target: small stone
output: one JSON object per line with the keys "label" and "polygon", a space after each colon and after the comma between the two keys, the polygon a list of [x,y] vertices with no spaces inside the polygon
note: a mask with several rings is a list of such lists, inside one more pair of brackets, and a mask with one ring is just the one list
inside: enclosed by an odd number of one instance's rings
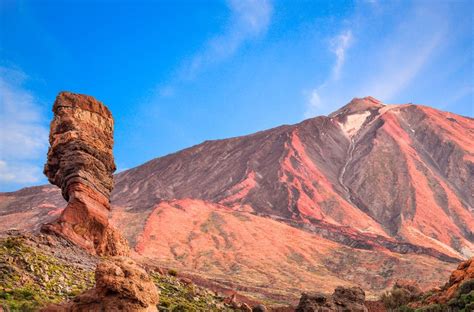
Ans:
{"label": "small stone", "polygon": [[264,306],[266,305],[260,304],[258,305],[254,307],[253,306],[252,312],[266,312],[268,311],[266,307]]}

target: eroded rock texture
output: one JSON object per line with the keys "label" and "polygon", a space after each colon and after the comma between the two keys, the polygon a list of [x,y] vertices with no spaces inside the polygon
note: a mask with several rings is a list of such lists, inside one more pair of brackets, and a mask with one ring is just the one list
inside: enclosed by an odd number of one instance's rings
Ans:
{"label": "eroded rock texture", "polygon": [[[293,291],[295,279],[301,282],[301,288],[310,289],[317,280],[321,292],[330,292],[338,285],[360,285],[372,296],[391,288],[397,279],[414,279],[424,290],[439,285],[461,259],[474,256],[474,119],[417,105],[385,105],[375,99],[368,97],[354,100],[331,115],[315,117],[294,125],[287,125],[245,136],[206,142],[154,160],[118,174],[112,196],[112,218],[140,256],[159,261],[162,266],[193,271],[212,279],[223,279],[240,287],[253,287],[264,296],[287,296],[288,301],[298,300],[300,296]],[[39,186],[8,193],[0,193],[0,228],[36,229],[38,224],[52,221],[64,205],[60,193],[48,186]],[[267,281],[273,287],[261,288],[262,281]],[[255,250],[265,250],[264,260]]]}
{"label": "eroded rock texture", "polygon": [[446,303],[457,295],[460,296],[459,291],[463,294],[467,294],[474,290],[474,257],[462,262],[458,265],[457,269],[453,271],[449,278],[448,282],[444,285],[440,291],[435,293],[425,301],[429,303]]}
{"label": "eroded rock texture", "polygon": [[157,311],[156,306],[159,299],[157,290],[147,273],[128,257],[129,251],[128,243],[119,232],[109,224],[108,217],[110,206],[110,193],[113,188],[113,173],[115,169],[113,154],[113,119],[109,110],[100,102],[89,96],[63,92],[58,95],[53,107],[54,118],[51,123],[49,156],[44,171],[50,182],[61,188],[63,197],[69,202],[56,223],[46,225],[46,229],[62,235],[93,253],[104,255],[119,256],[103,260],[97,267],[95,272],[96,286],[75,298],[72,302],[48,307],[43,311]]}
{"label": "eroded rock texture", "polygon": [[104,311],[150,312],[157,311],[156,305],[159,303],[159,296],[155,285],[146,272],[128,257],[114,257],[104,260],[98,264],[95,274],[96,284],[95,288],[89,290],[76,297],[70,302],[60,305],[52,305],[44,309],[43,312],[74,312],[87,311],[89,312]]}
{"label": "eroded rock texture", "polygon": [[113,156],[113,134],[114,122],[111,114],[107,107],[92,97],[68,92],[61,92],[57,97],[53,107],[54,116],[50,128],[48,159],[44,169],[45,174],[51,183],[60,187],[64,198],[69,202],[56,223],[46,225],[45,229],[61,234],[91,252],[103,255],[126,255],[129,251],[128,245],[123,236],[109,225],[108,218],[110,207],[110,193],[113,188],[113,173],[116,169]]}
{"label": "eroded rock texture", "polygon": [[366,312],[368,311],[365,305],[365,292],[359,287],[346,288],[344,287],[337,287],[331,296],[319,293],[303,293],[295,312],[328,312],[335,311],[340,312],[344,311],[361,312]]}

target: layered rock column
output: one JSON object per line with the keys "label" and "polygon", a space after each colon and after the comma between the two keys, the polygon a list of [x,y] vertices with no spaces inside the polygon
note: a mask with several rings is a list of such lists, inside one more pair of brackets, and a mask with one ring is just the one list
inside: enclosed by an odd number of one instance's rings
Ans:
{"label": "layered rock column", "polygon": [[110,194],[113,188],[113,173],[116,169],[113,156],[113,136],[114,122],[111,114],[107,107],[92,97],[68,92],[61,92],[57,97],[53,107],[54,117],[51,123],[50,130],[48,157],[44,172],[51,183],[60,187],[64,198],[69,202],[56,223],[46,225],[45,229],[58,233],[91,252],[103,255],[127,255],[129,251],[128,244],[121,234],[109,225],[108,218],[110,207]]}
{"label": "layered rock column", "polygon": [[108,108],[92,97],[62,91],[57,97],[53,107],[54,117],[51,123],[48,158],[44,171],[50,182],[60,187],[63,197],[69,202],[56,223],[45,225],[44,229],[61,235],[92,253],[114,257],[103,258],[96,268],[96,287],[78,296],[71,302],[47,307],[41,311],[55,312],[100,311],[149,312],[157,311],[156,305],[159,301],[159,295],[155,285],[146,272],[141,268],[128,256],[130,252],[127,242],[120,233],[109,224],[108,219],[110,207],[110,194],[113,188],[113,173],[116,169],[113,156],[113,133],[114,121]]}

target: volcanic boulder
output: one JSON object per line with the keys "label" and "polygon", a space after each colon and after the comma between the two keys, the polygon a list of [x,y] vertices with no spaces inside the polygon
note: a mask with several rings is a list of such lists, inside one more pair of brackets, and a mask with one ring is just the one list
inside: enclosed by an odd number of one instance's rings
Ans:
{"label": "volcanic boulder", "polygon": [[76,297],[70,302],[60,305],[51,305],[41,311],[46,312],[76,312],[85,311],[89,312],[104,311],[147,312],[157,311],[156,305],[159,303],[159,296],[155,285],[146,272],[128,257],[114,257],[104,260],[98,264],[95,272],[96,286]]}
{"label": "volcanic boulder", "polygon": [[114,122],[111,114],[107,107],[92,97],[68,92],[61,92],[57,97],[53,107],[54,117],[51,123],[50,128],[48,159],[44,169],[44,173],[52,184],[60,187],[64,198],[69,202],[56,223],[45,225],[43,229],[62,235],[90,252],[102,255],[125,255],[129,253],[129,247],[122,235],[109,225],[108,218],[110,207],[110,193],[113,187],[113,173],[116,169],[113,156],[113,134]]}
{"label": "volcanic boulder", "polygon": [[443,304],[448,302],[448,301],[461,294],[465,294],[469,293],[474,290],[474,257],[467,260],[462,262],[458,265],[457,269],[452,272],[447,283],[443,286],[441,290],[436,292],[425,300],[425,303],[433,304],[434,303],[439,303]]}
{"label": "volcanic boulder", "polygon": [[368,311],[364,304],[365,302],[365,292],[359,287],[355,287],[347,288],[339,286],[337,287],[331,296],[319,293],[303,293],[301,297],[298,305],[295,311],[300,312],[339,311],[366,312]]}
{"label": "volcanic boulder", "polygon": [[446,295],[448,299],[453,297],[456,291],[460,288],[462,284],[474,279],[474,257],[467,260],[460,263],[455,271],[453,271],[446,286],[447,290],[446,291]]}

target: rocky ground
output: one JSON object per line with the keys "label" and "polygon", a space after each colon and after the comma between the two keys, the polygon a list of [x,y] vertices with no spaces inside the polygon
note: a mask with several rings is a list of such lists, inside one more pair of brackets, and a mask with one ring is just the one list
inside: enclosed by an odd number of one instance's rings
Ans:
{"label": "rocky ground", "polygon": [[[426,288],[440,285],[460,261],[473,255],[474,198],[469,190],[474,188],[473,162],[474,158],[474,119],[436,110],[420,105],[386,105],[370,97],[354,100],[331,115],[313,118],[294,125],[287,125],[241,137],[206,142],[148,162],[114,176],[115,186],[111,194],[110,221],[102,217],[109,207],[102,202],[83,205],[75,195],[91,198],[98,194],[73,185],[69,173],[53,183],[66,187],[63,191],[52,185],[32,187],[9,193],[0,193],[0,229],[37,230],[47,223],[54,223],[53,230],[98,253],[104,252],[101,244],[94,246],[95,242],[117,242],[108,239],[111,227],[118,228],[128,242],[135,260],[151,261],[158,266],[177,268],[180,272],[197,275],[218,285],[242,291],[258,300],[297,304],[301,291],[313,291],[316,284],[320,291],[330,293],[338,286],[361,286],[371,299],[388,289],[399,279],[410,277]],[[94,123],[90,115],[91,107],[83,105],[74,116],[78,117],[77,127],[53,127],[52,137],[77,147],[61,130],[76,129],[86,138],[78,144],[85,153],[77,156],[77,162],[66,156],[63,169],[56,171],[55,162],[67,149],[53,139],[51,172],[67,172],[72,168],[77,168],[84,185],[96,185],[101,194],[106,192],[99,182],[110,181],[110,172],[91,170],[97,166],[80,167],[97,153],[105,157],[102,164],[111,168],[110,148],[98,146],[99,139],[87,140],[91,133],[104,133],[102,123]],[[103,229],[97,232],[84,215],[92,215]],[[74,194],[75,201],[66,202],[63,193]],[[52,124],[70,124],[63,118]],[[109,251],[119,251],[114,244],[105,244],[113,247]],[[81,231],[75,232],[78,223]]]}
{"label": "rocky ground", "polygon": [[[100,259],[96,256],[92,256],[68,241],[53,235],[21,233],[17,231],[10,231],[0,235],[0,311],[37,311],[51,304],[69,301],[95,285],[94,271]],[[316,293],[306,294],[301,297],[299,306],[272,305],[272,302],[264,302],[269,311],[318,311],[317,308],[334,308],[355,307],[361,311],[377,312],[394,311],[458,311],[465,312],[474,310],[474,262],[473,259],[460,263],[444,286],[423,293],[415,283],[398,283],[378,301],[364,301],[362,289],[340,288],[331,295]],[[257,307],[259,303],[228,288],[219,288],[210,281],[178,272],[174,269],[157,267],[146,263],[142,263],[159,291],[160,300],[157,306],[159,311],[252,311],[252,307]]]}
{"label": "rocky ground", "polygon": [[54,303],[69,299],[94,285],[94,271],[96,260],[69,242],[64,240],[55,239],[50,236],[43,235],[37,236],[23,235],[16,233],[9,233],[0,239],[0,301],[4,309],[8,307],[14,311],[34,311],[49,303]]}
{"label": "rocky ground", "polygon": [[[94,285],[94,270],[99,259],[86,253],[66,240],[53,236],[40,234],[36,235],[15,232],[3,233],[0,239],[0,311],[36,311],[52,303],[58,303],[72,299]],[[154,268],[149,272],[152,279],[160,292],[160,301],[157,307],[159,311],[234,311],[242,305],[224,295],[195,285],[189,278],[180,277],[178,272],[161,268]]]}
{"label": "rocky ground", "polygon": [[[208,142],[147,163],[117,176],[114,203],[113,186],[113,118],[104,104],[88,96],[63,92],[56,99],[45,172],[51,183],[60,187],[62,197],[68,202],[65,209],[58,191],[50,187],[38,187],[0,194],[0,302],[2,310],[55,312],[74,311],[266,311],[265,305],[276,311],[296,310],[303,312],[326,311],[469,311],[473,309],[474,266],[472,259],[460,264],[442,288],[424,294],[420,289],[438,285],[461,260],[473,255],[473,231],[472,194],[464,191],[473,185],[472,165],[474,146],[466,137],[473,134],[474,120],[420,106],[406,105],[386,106],[372,98],[357,99],[327,117],[317,117],[293,126],[283,126],[244,137]],[[393,286],[377,303],[367,301]],[[400,283],[399,278],[409,277],[414,282]]]}

